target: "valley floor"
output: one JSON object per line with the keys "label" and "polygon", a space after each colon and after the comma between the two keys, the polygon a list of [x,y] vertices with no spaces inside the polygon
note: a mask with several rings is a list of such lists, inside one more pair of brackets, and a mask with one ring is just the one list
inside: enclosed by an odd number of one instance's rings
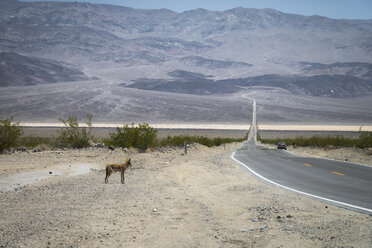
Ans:
{"label": "valley floor", "polygon": [[[2,189],[0,196],[0,218],[2,222],[0,229],[0,247],[370,247],[372,242],[372,216],[344,209],[320,202],[264,184],[243,171],[230,157],[231,153],[242,145],[233,143],[225,146],[210,148],[199,145],[192,145],[185,156],[181,148],[160,148],[144,153],[138,153],[131,149],[126,153],[118,149],[114,151],[96,148],[79,150],[46,151],[39,153],[22,153],[6,155],[0,155],[0,181],[10,175],[27,172],[37,171],[47,173],[61,167],[73,168],[80,165],[88,165],[92,168],[89,173],[66,176],[62,173],[36,183],[20,187],[16,190]],[[109,184],[104,184],[104,168],[107,163],[123,161],[127,157],[131,157],[134,165],[126,172],[126,184],[120,184],[120,174],[112,174]]]}

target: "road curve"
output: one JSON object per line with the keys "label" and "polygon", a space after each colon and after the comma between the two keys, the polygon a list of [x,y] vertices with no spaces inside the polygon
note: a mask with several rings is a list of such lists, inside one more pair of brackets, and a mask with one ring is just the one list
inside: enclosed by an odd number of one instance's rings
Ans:
{"label": "road curve", "polygon": [[278,187],[338,206],[372,215],[372,167],[368,166],[339,161],[306,157],[298,157],[283,150],[270,149],[256,145],[256,103],[254,100],[253,107],[253,115],[251,128],[247,142],[239,149],[234,152],[230,157],[236,162],[245,170],[264,182],[276,187]]}

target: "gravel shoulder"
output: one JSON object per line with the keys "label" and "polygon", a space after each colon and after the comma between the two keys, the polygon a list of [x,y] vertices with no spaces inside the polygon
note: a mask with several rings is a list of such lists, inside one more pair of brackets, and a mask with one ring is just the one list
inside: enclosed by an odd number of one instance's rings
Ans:
{"label": "gravel shoulder", "polygon": [[[257,247],[372,247],[372,216],[355,212],[323,203],[289,192],[266,185],[247,174],[230,158],[231,153],[242,144],[230,144],[225,146],[210,148],[199,145],[191,146],[186,156],[181,148],[163,148],[139,154],[133,150],[126,152],[120,150],[92,149],[0,155],[0,180],[14,174],[38,171],[48,173],[53,169],[57,170],[63,167],[65,172],[82,165],[89,165],[91,169],[88,174],[77,174],[69,176],[68,172],[28,185],[21,186],[15,190],[3,190],[0,196],[0,247]],[[126,173],[126,184],[120,184],[120,174],[111,175],[109,184],[104,184],[104,164],[123,161],[127,157],[132,157],[133,165]]]}

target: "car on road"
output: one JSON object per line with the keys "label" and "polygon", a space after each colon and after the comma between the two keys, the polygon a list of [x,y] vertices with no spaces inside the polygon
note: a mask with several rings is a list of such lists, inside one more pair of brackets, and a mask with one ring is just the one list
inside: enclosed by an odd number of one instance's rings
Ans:
{"label": "car on road", "polygon": [[277,149],[283,149],[287,150],[287,147],[285,142],[279,142],[277,146]]}

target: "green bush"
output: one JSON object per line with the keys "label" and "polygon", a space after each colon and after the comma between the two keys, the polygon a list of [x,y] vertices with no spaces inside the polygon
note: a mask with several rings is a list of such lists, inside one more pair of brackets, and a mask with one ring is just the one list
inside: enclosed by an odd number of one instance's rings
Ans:
{"label": "green bush", "polygon": [[84,128],[79,128],[79,124],[75,116],[71,116],[66,120],[60,118],[59,120],[66,126],[59,131],[59,135],[56,142],[57,142],[56,146],[60,147],[79,148],[89,147],[89,142],[93,137],[91,136],[92,120],[92,115],[87,113],[87,119],[86,123],[88,128],[82,127]]}
{"label": "green bush", "polygon": [[17,146],[19,138],[22,134],[23,132],[21,127],[19,127],[20,122],[13,122],[12,124],[13,119],[11,118],[9,119],[0,119],[0,152],[2,152],[6,149]]}
{"label": "green bush", "polygon": [[29,136],[25,137],[21,137],[19,140],[19,145],[30,148],[33,148],[39,145],[43,145],[42,144],[52,147],[56,144],[56,139],[53,137],[40,137]]}
{"label": "green bush", "polygon": [[145,123],[137,125],[132,123],[130,124],[124,124],[123,128],[117,127],[116,133],[110,133],[110,137],[111,139],[110,143],[117,147],[125,147],[129,148],[130,147],[137,148],[144,151],[148,148],[156,145],[157,130],[150,126],[149,124]]}
{"label": "green bush", "polygon": [[358,147],[363,149],[372,147],[372,132],[362,132],[359,138],[357,145]]}

